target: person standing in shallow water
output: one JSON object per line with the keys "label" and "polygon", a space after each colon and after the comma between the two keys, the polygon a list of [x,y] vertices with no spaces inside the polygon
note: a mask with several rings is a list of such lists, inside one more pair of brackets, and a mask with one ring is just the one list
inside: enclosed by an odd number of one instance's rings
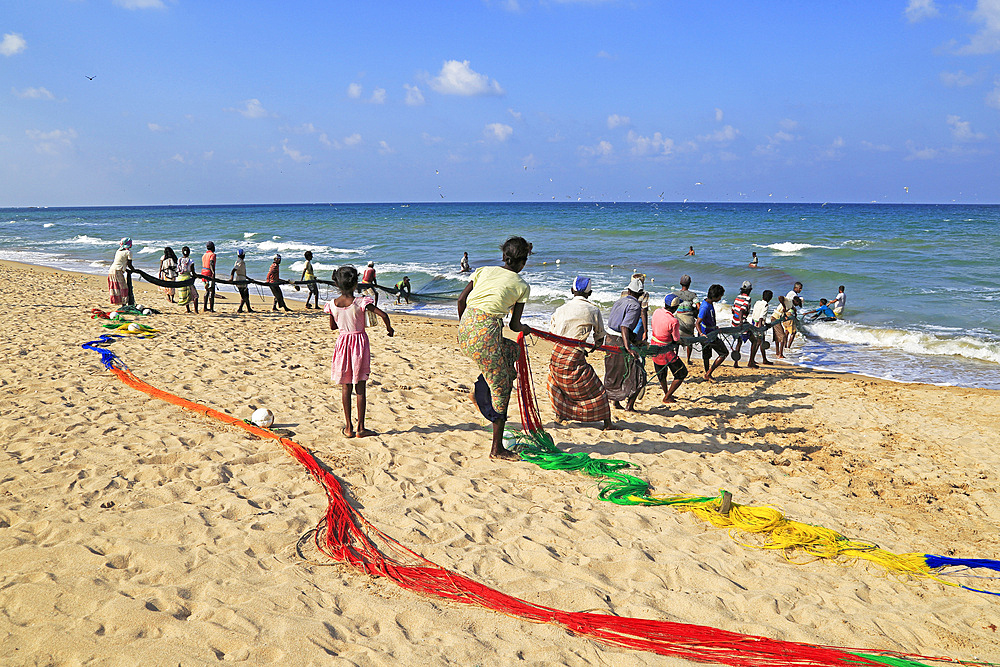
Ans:
{"label": "person standing in shallow water", "polygon": [[472,397],[480,411],[493,425],[490,458],[505,460],[519,460],[519,455],[503,447],[503,434],[507,416],[507,411],[516,375],[515,364],[518,352],[517,344],[503,336],[503,318],[510,312],[509,329],[529,335],[531,328],[521,322],[523,310],[530,293],[530,287],[518,274],[523,271],[533,246],[521,237],[510,237],[501,247],[504,265],[483,267],[476,270],[458,300],[458,312],[460,323],[458,339],[460,348],[465,355],[475,361],[481,372],[475,384]]}

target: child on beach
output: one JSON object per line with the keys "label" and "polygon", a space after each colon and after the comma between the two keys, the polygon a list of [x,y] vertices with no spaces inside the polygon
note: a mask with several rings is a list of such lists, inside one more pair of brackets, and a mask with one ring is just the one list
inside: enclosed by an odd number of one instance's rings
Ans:
{"label": "child on beach", "polygon": [[[764,290],[761,299],[754,303],[750,316],[750,322],[754,327],[761,328],[765,326],[766,317],[769,303],[773,296],[772,290]],[[752,334],[752,345],[748,367],[753,368],[757,368],[758,366],[755,361],[756,352],[759,348],[763,365],[773,365],[773,362],[768,361],[765,348],[766,344],[765,338],[766,330]]]}
{"label": "child on beach", "polygon": [[302,274],[301,281],[308,283],[308,293],[305,305],[305,309],[310,309],[310,299],[314,299],[315,307],[318,309],[319,290],[316,282],[316,278],[311,261],[313,256],[311,251],[306,250],[304,254],[306,261]]}
{"label": "child on beach", "polygon": [[[741,286],[740,293],[734,301],[732,308],[732,327],[740,327],[748,317],[751,306],[751,299],[750,295],[752,288],[752,283],[749,281],[744,281]],[[744,342],[751,339],[750,333],[742,333],[737,336],[734,348],[734,353],[739,353],[741,347]],[[740,364],[734,355],[734,368],[738,368]],[[751,345],[751,359],[753,355],[753,342]],[[748,363],[748,367],[756,367],[756,364],[752,364]]]}
{"label": "child on beach", "polygon": [[[347,438],[372,436],[377,434],[365,427],[366,399],[366,382],[370,374],[370,344],[365,328],[366,312],[372,312],[383,320],[388,336],[392,337],[394,332],[387,314],[375,306],[372,299],[366,296],[354,296],[358,283],[358,272],[353,266],[342,266],[334,272],[334,281],[342,295],[326,303],[324,310],[329,316],[330,330],[339,330],[331,367],[331,376],[333,383],[342,385],[342,402],[346,424],[342,431]],[[353,390],[357,397],[358,426],[356,431],[352,424],[351,394]]]}
{"label": "child on beach", "polygon": [[[179,287],[177,295],[177,304],[186,306],[186,312],[191,313],[191,304],[193,304],[195,313],[199,313],[199,296],[193,279],[191,285],[187,287]],[[177,262],[178,279],[182,281],[196,276],[196,271],[194,263],[190,256],[190,248],[187,246],[182,246],[182,256]]]}
{"label": "child on beach", "polygon": [[773,338],[775,345],[777,359],[783,359],[786,339],[785,323],[780,321],[788,315],[789,303],[784,296],[779,295],[778,300],[779,303],[772,314],[771,321],[776,324],[772,325]]}
{"label": "child on beach", "polygon": [[[707,296],[700,306],[695,326],[697,334],[707,336],[717,331],[716,316],[714,306],[724,295],[724,288],[718,284],[712,284],[709,289]],[[724,343],[716,336],[710,340],[702,343],[702,352],[705,371],[704,379],[709,382],[714,382],[711,375],[724,361],[729,353]],[[710,367],[713,350],[718,356]]]}

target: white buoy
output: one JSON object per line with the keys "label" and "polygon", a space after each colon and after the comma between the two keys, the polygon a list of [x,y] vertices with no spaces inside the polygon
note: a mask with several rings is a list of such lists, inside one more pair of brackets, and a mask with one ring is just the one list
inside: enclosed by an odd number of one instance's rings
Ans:
{"label": "white buoy", "polygon": [[555,261],[556,264],[560,264],[562,260],[558,259],[556,260]]}
{"label": "white buoy", "polygon": [[143,315],[150,315],[152,314],[152,310],[147,308],[143,310],[142,311]]}
{"label": "white buoy", "polygon": [[129,323],[131,324],[128,324],[127,330],[132,333],[137,333],[141,331],[142,330],[140,326],[138,324],[134,323]]}
{"label": "white buoy", "polygon": [[251,419],[252,422],[259,427],[264,428],[269,428],[274,422],[274,415],[268,408],[259,408],[252,414]]}

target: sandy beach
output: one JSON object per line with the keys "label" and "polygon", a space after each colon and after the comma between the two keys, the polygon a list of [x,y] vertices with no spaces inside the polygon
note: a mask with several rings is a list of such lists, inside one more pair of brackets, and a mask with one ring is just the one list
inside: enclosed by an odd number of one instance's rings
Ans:
{"label": "sandy beach", "polygon": [[[339,564],[299,557],[295,544],[324,516],[325,493],[281,447],[134,391],[116,380],[82,344],[105,333],[88,311],[108,307],[105,277],[0,262],[5,288],[0,405],[0,663],[17,665],[196,665],[222,661],[283,665],[513,664],[681,665],[689,662],[602,645],[552,627],[417,595]],[[393,314],[394,339],[380,327],[370,331],[373,363],[367,422],[380,436],[348,440],[341,433],[340,388],[330,383],[329,365],[335,339],[323,314],[290,301],[295,313],[234,314],[239,299],[228,293],[214,314],[189,315],[147,284],[135,283],[137,300],[163,312],[141,320],[162,332],[153,339],[123,339],[112,347],[139,377],[160,388],[245,419],[259,406],[275,412],[276,426],[318,456],[343,482],[351,500],[374,525],[431,561],[514,596],[560,609],[685,622],[790,641],[1000,662],[1000,599],[923,579],[896,577],[869,563],[813,560],[742,546],[744,539],[666,507],[624,507],[598,500],[596,483],[581,475],[489,460],[486,424],[466,397],[478,371],[457,349],[455,322]],[[1000,447],[1000,393],[983,390],[902,384],[781,365],[755,371],[720,367],[717,382],[685,381],[675,405],[664,407],[654,386],[638,404],[639,413],[615,412],[624,430],[608,433],[581,424],[555,425],[544,385],[550,346],[538,342],[529,350],[545,428],[563,449],[628,460],[658,493],[714,494],[726,488],[740,504],[776,506],[790,518],[826,527],[890,550],[973,558],[1000,558]],[[1000,592],[996,581],[951,577],[950,581]]]}

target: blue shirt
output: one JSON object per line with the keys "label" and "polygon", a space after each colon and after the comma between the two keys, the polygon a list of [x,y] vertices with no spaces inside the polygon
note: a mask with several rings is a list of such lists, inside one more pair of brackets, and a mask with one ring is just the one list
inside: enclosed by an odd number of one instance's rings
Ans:
{"label": "blue shirt", "polygon": [[615,302],[610,311],[608,318],[608,327],[615,334],[620,335],[622,327],[626,328],[630,331],[634,330],[636,326],[641,320],[642,307],[638,299],[632,295],[628,295]]}
{"label": "blue shirt", "polygon": [[706,334],[716,330],[716,316],[714,306],[714,304],[707,301],[702,302],[697,316],[701,321],[702,334]]}

